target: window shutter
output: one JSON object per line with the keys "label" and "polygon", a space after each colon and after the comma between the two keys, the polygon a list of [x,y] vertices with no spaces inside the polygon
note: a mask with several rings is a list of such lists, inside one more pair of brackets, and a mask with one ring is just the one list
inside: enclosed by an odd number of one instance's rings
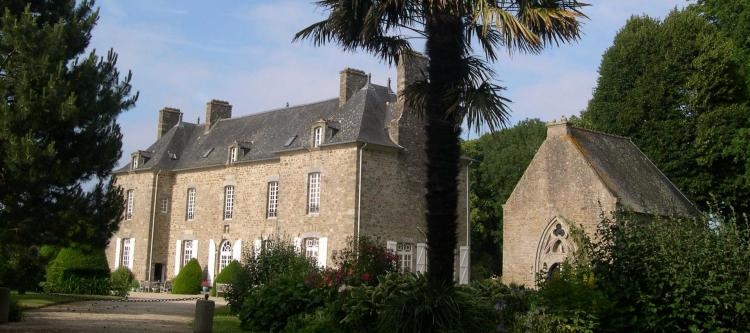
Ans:
{"label": "window shutter", "polygon": [[120,266],[121,256],[120,254],[121,250],[121,238],[116,238],[115,250],[114,267],[116,269]]}
{"label": "window shutter", "polygon": [[134,238],[130,238],[129,258],[128,267],[131,271],[132,273],[135,259],[134,255],[135,249],[135,243],[136,239]]}
{"label": "window shutter", "polygon": [[242,257],[241,259],[242,253],[242,240],[236,240],[232,249],[233,251],[233,259],[239,262],[242,262]]}
{"label": "window shutter", "polygon": [[199,244],[198,240],[193,240],[193,245],[192,258],[197,258],[198,254],[198,250],[199,248],[198,244]]}
{"label": "window shutter", "polygon": [[327,237],[321,237],[318,241],[318,263],[320,267],[325,268],[327,264]]}
{"label": "window shutter", "polygon": [[459,251],[460,255],[460,269],[459,284],[469,284],[469,273],[470,259],[469,254],[470,256],[470,250],[469,246],[461,246]]}
{"label": "window shutter", "polygon": [[216,250],[216,246],[215,242],[211,239],[209,240],[208,253],[208,258],[207,262],[208,278],[209,282],[213,282],[214,278],[215,268]]}
{"label": "window shutter", "polygon": [[391,251],[394,253],[396,253],[397,249],[397,242],[393,241],[388,241],[387,240],[386,245],[387,250]]}
{"label": "window shutter", "polygon": [[260,238],[258,238],[254,240],[254,243],[253,250],[256,257],[260,254],[261,251],[262,241]]}
{"label": "window shutter", "polygon": [[420,273],[426,273],[427,269],[427,247],[425,243],[417,243],[416,248],[417,261],[416,264],[416,271]]}
{"label": "window shutter", "polygon": [[174,274],[175,276],[179,273],[181,261],[181,255],[182,247],[181,249],[182,241],[180,240],[176,240],[175,247],[175,257],[174,270]]}
{"label": "window shutter", "polygon": [[301,238],[297,237],[295,238],[294,239],[294,247],[298,254],[303,252],[301,246]]}

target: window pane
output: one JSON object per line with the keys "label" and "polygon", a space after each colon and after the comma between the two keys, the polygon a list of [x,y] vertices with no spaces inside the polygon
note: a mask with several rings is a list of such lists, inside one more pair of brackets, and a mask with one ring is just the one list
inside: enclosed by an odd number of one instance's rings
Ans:
{"label": "window pane", "polygon": [[186,218],[186,219],[191,220],[194,218],[195,209],[196,193],[196,189],[191,187],[188,191]]}
{"label": "window pane", "polygon": [[267,217],[272,218],[277,216],[278,194],[278,186],[279,186],[277,181],[273,181],[268,183],[268,196],[267,200],[268,204],[267,211]]}
{"label": "window pane", "polygon": [[230,242],[228,241],[224,241],[220,249],[220,259],[219,272],[221,272],[224,268],[228,266],[232,259],[232,246]]}
{"label": "window pane", "polygon": [[122,240],[121,264],[121,265],[125,267],[130,267],[130,263],[131,239],[127,238]]}
{"label": "window pane", "polygon": [[310,259],[317,262],[319,250],[319,242],[318,238],[306,238],[304,241],[305,256]]}
{"label": "window pane", "polygon": [[314,130],[314,136],[313,147],[319,147],[322,142],[322,139],[323,131],[322,127],[316,127]]}
{"label": "window pane", "polygon": [[126,219],[128,220],[132,219],[133,215],[133,204],[134,194],[133,190],[129,190],[127,191],[126,208]]}
{"label": "window pane", "polygon": [[397,246],[398,263],[398,267],[400,272],[412,272],[412,264],[413,256],[412,252],[413,246],[409,243],[398,243]]}
{"label": "window pane", "polygon": [[232,219],[233,211],[233,194],[234,186],[226,186],[225,189],[225,197],[224,214],[224,218],[225,220]]}
{"label": "window pane", "polygon": [[193,241],[191,240],[184,240],[183,243],[183,260],[182,264],[183,268],[192,258],[193,250]]}
{"label": "window pane", "polygon": [[320,173],[316,173],[309,174],[308,185],[308,214],[312,214],[319,213],[320,209]]}

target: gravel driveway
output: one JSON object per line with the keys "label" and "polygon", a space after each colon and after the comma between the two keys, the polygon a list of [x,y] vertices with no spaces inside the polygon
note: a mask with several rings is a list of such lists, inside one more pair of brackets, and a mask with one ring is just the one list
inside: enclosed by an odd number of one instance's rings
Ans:
{"label": "gravel driveway", "polygon": [[[182,301],[174,301],[170,299],[189,297],[182,295],[143,293],[131,293],[129,300],[141,302],[87,301],[56,305],[34,310],[25,310],[23,321],[0,326],[0,332],[193,332],[190,324],[193,319],[196,300]],[[213,299],[219,307],[227,303],[222,299]],[[143,300],[160,300],[156,301],[142,302]]]}

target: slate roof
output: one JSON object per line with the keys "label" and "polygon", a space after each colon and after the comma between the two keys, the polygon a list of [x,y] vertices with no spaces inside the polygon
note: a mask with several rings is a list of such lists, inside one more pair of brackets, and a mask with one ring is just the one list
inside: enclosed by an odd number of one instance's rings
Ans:
{"label": "slate roof", "polygon": [[[240,146],[237,163],[276,158],[279,152],[298,150],[308,148],[310,144],[311,129],[316,122],[324,120],[327,124],[325,146],[356,142],[362,142],[400,149],[401,147],[391,141],[386,130],[387,120],[392,118],[392,105],[397,96],[388,88],[372,84],[368,84],[357,92],[340,108],[338,98],[302,105],[283,108],[235,118],[221,119],[205,134],[205,124],[181,123],[172,128],[141,154],[151,154],[147,161],[140,164],[137,170],[181,170],[226,165],[228,158],[228,148],[232,145]],[[114,172],[121,173],[131,171],[130,163]]]}
{"label": "slate roof", "polygon": [[619,204],[635,212],[666,216],[694,216],[699,213],[695,207],[679,190],[648,158],[629,138],[578,128],[570,126],[569,133],[577,147],[605,185],[618,199]]}

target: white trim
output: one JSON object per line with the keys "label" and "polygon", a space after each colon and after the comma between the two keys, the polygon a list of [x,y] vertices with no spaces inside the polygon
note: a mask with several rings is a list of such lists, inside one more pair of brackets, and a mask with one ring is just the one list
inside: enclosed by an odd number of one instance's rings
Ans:
{"label": "white trim", "polygon": [[175,247],[175,252],[174,273],[174,277],[175,275],[176,277],[180,270],[181,264],[182,241],[180,240],[176,240]]}
{"label": "white trim", "polygon": [[115,250],[114,269],[115,269],[119,268],[121,259],[120,255],[121,249],[121,238],[116,238]]}
{"label": "white trim", "polygon": [[261,253],[262,248],[262,239],[260,238],[256,238],[254,241],[253,249],[256,257]]}
{"label": "white trim", "polygon": [[392,251],[395,255],[397,248],[397,242],[388,240],[390,241],[388,241],[386,242],[386,246],[387,250]]}
{"label": "white trim", "polygon": [[299,237],[295,237],[293,243],[294,241],[294,247],[296,252],[297,250],[297,253],[302,253],[302,246],[301,241],[303,240]]}
{"label": "white trim", "polygon": [[327,237],[320,237],[318,240],[318,265],[323,268],[325,268],[327,264]]}
{"label": "white trim", "polygon": [[216,249],[216,245],[213,239],[209,239],[207,267],[208,275],[208,279],[210,283],[214,281],[215,271]]}
{"label": "white trim", "polygon": [[198,240],[192,240],[192,245],[193,249],[192,254],[192,258],[197,259],[198,255],[198,251],[199,247],[198,244],[199,244]]}

